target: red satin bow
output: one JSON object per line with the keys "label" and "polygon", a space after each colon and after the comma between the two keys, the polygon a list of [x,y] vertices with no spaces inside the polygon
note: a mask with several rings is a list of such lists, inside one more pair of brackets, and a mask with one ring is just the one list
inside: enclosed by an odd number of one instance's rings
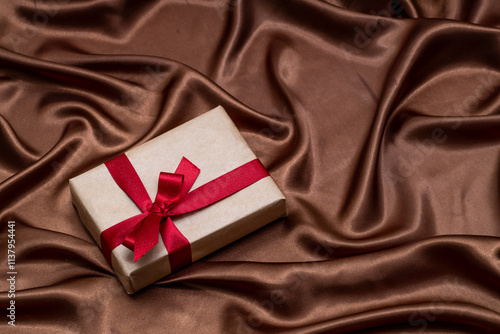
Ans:
{"label": "red satin bow", "polygon": [[159,232],[169,254],[171,270],[174,271],[192,262],[190,243],[178,229],[172,221],[171,216],[180,215],[200,209],[216,202],[248,186],[269,175],[258,159],[253,160],[211,181],[189,193],[188,192],[199,174],[200,170],[186,158],[182,159],[174,174],[161,172],[159,177],[158,190],[155,201],[151,202],[146,190],[134,168],[125,154],[122,154],[104,164],[119,187],[133,200],[143,213],[127,219],[101,232],[101,247],[107,260],[111,265],[111,251],[121,244],[134,251],[134,263],[158,243]]}

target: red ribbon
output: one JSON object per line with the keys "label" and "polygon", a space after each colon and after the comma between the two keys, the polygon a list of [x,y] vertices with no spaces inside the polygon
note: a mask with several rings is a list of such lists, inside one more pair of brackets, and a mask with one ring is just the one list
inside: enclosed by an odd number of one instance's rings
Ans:
{"label": "red ribbon", "polygon": [[111,251],[121,244],[134,251],[134,263],[157,244],[160,232],[169,256],[171,268],[174,271],[192,262],[191,247],[189,242],[176,227],[170,217],[183,214],[203,208],[239,191],[269,175],[258,159],[253,160],[189,192],[198,175],[200,170],[186,158],[182,159],[174,174],[161,172],[159,177],[158,190],[155,201],[151,202],[148,193],[134,168],[124,153],[105,163],[105,164],[116,183],[134,202],[140,209],[142,213],[127,219],[103,231],[100,236],[102,250],[107,260],[111,265]]}

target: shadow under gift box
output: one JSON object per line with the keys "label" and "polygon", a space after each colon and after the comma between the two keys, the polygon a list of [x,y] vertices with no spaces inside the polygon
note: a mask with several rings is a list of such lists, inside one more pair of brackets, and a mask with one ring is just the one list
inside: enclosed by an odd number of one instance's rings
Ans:
{"label": "shadow under gift box", "polygon": [[[190,191],[256,158],[223,108],[219,106],[214,109],[201,115],[125,153],[137,172],[152,201],[155,199],[160,172],[174,172],[184,156],[200,169],[200,173]],[[256,230],[270,222],[286,215],[285,198],[269,175],[251,185],[213,204],[194,212],[172,217],[173,222],[190,243],[193,262]],[[70,180],[70,188],[74,204],[83,222],[101,248],[100,235],[102,231],[126,219],[141,213],[140,209],[115,182],[105,165],[102,164]],[[134,263],[134,253],[121,244],[112,251],[111,258],[113,268],[126,291],[130,294],[158,280],[171,273],[168,254],[160,234],[158,244],[142,257]]]}

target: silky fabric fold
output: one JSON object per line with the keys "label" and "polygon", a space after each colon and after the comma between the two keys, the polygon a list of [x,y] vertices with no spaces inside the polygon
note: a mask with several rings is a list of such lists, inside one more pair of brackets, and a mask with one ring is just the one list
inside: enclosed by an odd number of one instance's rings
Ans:
{"label": "silky fabric fold", "polygon": [[[500,27],[500,0],[254,0],[62,1],[22,0],[0,2],[0,262],[4,264],[0,276],[0,332],[11,333],[234,333],[325,333],[388,334],[499,333],[500,324]],[[68,180],[207,111],[221,104],[286,197],[288,215],[132,295],[127,295],[71,203]],[[10,304],[7,268],[8,221],[15,221],[16,289],[16,327],[9,326],[5,315]]]}

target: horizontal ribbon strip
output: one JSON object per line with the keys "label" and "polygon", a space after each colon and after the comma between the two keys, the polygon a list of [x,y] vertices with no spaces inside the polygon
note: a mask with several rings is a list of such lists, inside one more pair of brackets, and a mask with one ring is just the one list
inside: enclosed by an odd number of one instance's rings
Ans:
{"label": "horizontal ribbon strip", "polygon": [[174,173],[160,172],[157,195],[154,202],[152,202],[139,176],[126,155],[122,154],[104,163],[116,183],[130,198],[138,207],[142,213],[127,219],[103,231],[100,236],[102,250],[107,260],[111,265],[111,251],[121,244],[134,251],[134,263],[156,245],[160,234],[167,250],[172,272],[192,262],[191,247],[189,242],[173,223],[171,217],[195,211],[208,206],[243,189],[269,175],[258,159],[253,160],[189,192],[200,172],[198,168],[187,159],[183,157]]}

